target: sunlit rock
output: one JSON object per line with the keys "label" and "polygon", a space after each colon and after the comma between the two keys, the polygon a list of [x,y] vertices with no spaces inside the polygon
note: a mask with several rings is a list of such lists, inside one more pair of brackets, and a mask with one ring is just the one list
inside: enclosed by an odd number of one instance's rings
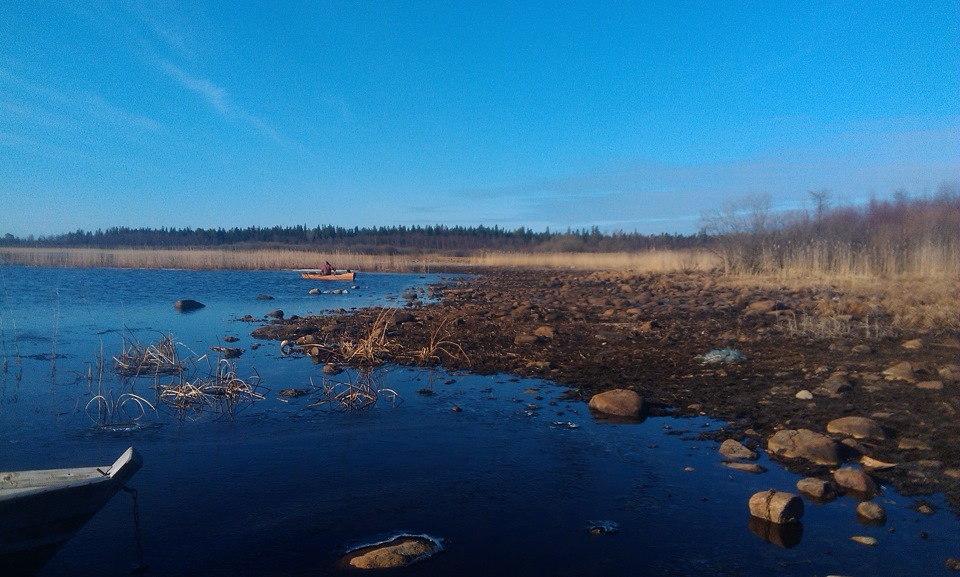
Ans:
{"label": "sunlit rock", "polygon": [[833,477],[838,486],[846,490],[868,497],[877,493],[877,487],[873,479],[862,470],[851,467],[843,467],[834,472]]}
{"label": "sunlit rock", "polygon": [[802,517],[804,512],[803,500],[797,495],[771,489],[756,493],[749,499],[749,509],[752,516],[774,523],[781,524],[798,522]]}
{"label": "sunlit rock", "polygon": [[590,400],[588,404],[589,408],[605,414],[617,416],[637,418],[641,417],[644,409],[644,402],[641,396],[634,391],[626,389],[615,389],[594,395]]}
{"label": "sunlit rock", "polygon": [[875,421],[866,417],[850,416],[832,420],[827,425],[827,432],[837,434],[847,435],[859,439],[868,439],[885,440],[886,436],[881,426]]}
{"label": "sunlit rock", "polygon": [[818,503],[822,503],[830,501],[836,498],[837,494],[836,486],[830,480],[808,477],[799,480],[796,485],[798,491],[805,496]]}
{"label": "sunlit rock", "polygon": [[759,458],[758,453],[750,449],[734,439],[726,439],[721,445],[718,451],[721,456],[731,459],[736,459],[755,460]]}
{"label": "sunlit rock", "polygon": [[774,434],[768,441],[768,450],[777,455],[789,458],[803,458],[818,464],[829,465],[837,465],[841,462],[838,444],[832,439],[826,436],[807,429],[784,429]]}

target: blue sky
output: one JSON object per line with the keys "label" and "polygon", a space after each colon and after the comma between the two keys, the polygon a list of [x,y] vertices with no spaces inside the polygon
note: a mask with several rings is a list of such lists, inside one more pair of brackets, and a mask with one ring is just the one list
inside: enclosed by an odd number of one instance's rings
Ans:
{"label": "blue sky", "polygon": [[481,2],[271,2],[207,3],[203,2],[0,2],[0,234],[45,235],[110,227],[384,226],[437,224],[561,230],[588,227],[648,233],[697,231],[701,214],[751,194],[769,193],[776,208],[811,207],[808,191],[830,188],[837,203],[855,203],[902,188],[919,195],[960,178],[960,2]]}

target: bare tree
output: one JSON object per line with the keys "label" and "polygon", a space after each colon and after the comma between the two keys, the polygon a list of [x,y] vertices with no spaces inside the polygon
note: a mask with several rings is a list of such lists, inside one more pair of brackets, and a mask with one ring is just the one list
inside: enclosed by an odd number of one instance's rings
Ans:
{"label": "bare tree", "polygon": [[832,203],[832,190],[826,188],[818,190],[814,190],[808,191],[814,203],[815,209],[815,223],[818,230],[820,229],[824,216],[829,209]]}

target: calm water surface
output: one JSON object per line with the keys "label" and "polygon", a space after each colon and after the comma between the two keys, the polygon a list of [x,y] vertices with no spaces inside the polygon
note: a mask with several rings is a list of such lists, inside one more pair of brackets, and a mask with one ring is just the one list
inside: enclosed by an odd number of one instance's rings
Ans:
{"label": "calm water surface", "polygon": [[[286,400],[276,392],[324,381],[318,366],[301,357],[282,357],[274,341],[252,350],[254,324],[237,320],[248,314],[258,318],[276,308],[298,316],[396,302],[399,294],[450,278],[438,275],[361,274],[349,288],[349,294],[307,295],[316,284],[289,272],[220,272],[48,269],[0,267],[0,352],[7,367],[0,377],[0,471],[110,463],[130,444],[142,452],[146,463],[130,484],[138,490],[143,559],[153,575],[318,575],[334,572],[334,560],[349,547],[408,531],[442,538],[446,551],[395,575],[947,575],[943,560],[960,556],[960,524],[939,497],[930,498],[938,513],[925,517],[908,508],[914,501],[886,488],[880,499],[889,512],[886,527],[863,527],[856,522],[855,501],[845,498],[819,507],[808,502],[800,541],[788,549],[760,538],[749,528],[746,502],[752,493],[772,487],[792,491],[798,478],[761,457],[769,472],[755,476],[722,467],[713,442],[695,440],[696,434],[724,426],[704,419],[652,419],[632,425],[595,422],[582,403],[560,400],[563,389],[549,382],[388,367],[374,376],[402,399],[351,415],[308,408],[318,395]],[[228,419],[208,411],[181,419],[169,410],[149,411],[132,427],[97,427],[84,408],[99,387],[111,399],[130,391],[154,400],[150,379],[125,384],[108,372],[99,380],[95,359],[120,354],[125,338],[151,343],[171,334],[187,355],[205,355],[229,334],[240,338],[239,374],[259,374],[265,398]],[[42,575],[124,575],[136,562],[132,498],[121,492],[47,566]],[[188,297],[208,305],[196,313],[176,314],[172,302]],[[855,534],[877,537],[880,546],[869,548],[848,539]],[[587,529],[600,522],[617,530],[596,536]],[[347,371],[335,379],[356,382],[363,377]]]}

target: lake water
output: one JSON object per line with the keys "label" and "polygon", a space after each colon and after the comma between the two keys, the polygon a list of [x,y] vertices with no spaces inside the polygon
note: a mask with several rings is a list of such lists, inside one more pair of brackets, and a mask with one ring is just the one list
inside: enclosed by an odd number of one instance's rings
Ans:
{"label": "lake water", "polygon": [[[259,324],[237,320],[277,309],[300,316],[373,305],[402,304],[397,295],[452,278],[441,275],[360,274],[349,288],[348,294],[307,295],[318,282],[302,280],[293,272],[212,272],[0,267],[0,354],[6,367],[0,376],[0,471],[109,464],[131,444],[143,454],[145,464],[130,484],[137,489],[143,559],[152,575],[318,575],[336,572],[335,561],[347,548],[406,532],[442,539],[444,552],[393,575],[787,575],[949,575],[943,561],[960,555],[960,524],[938,495],[925,499],[938,510],[928,517],[909,508],[916,502],[885,487],[879,500],[889,512],[885,527],[865,527],[856,522],[855,501],[846,497],[825,505],[806,504],[802,535],[790,548],[762,539],[751,529],[746,503],[752,493],[770,488],[793,491],[799,477],[760,457],[768,473],[752,475],[723,467],[714,442],[695,440],[698,433],[724,427],[711,420],[655,418],[636,425],[597,422],[582,403],[560,400],[564,389],[550,382],[387,366],[372,377],[400,395],[397,403],[380,402],[368,410],[346,413],[310,409],[319,393],[291,400],[276,393],[324,382],[320,367],[303,357],[280,355],[278,343],[265,341],[255,351],[250,333]],[[85,408],[98,391],[112,401],[129,392],[155,402],[151,378],[125,384],[107,368],[101,379],[96,358],[112,359],[131,338],[150,345],[166,334],[181,344],[183,356],[208,354],[210,346],[244,347],[237,374],[259,376],[263,398],[230,417],[210,410],[182,415],[164,407],[145,413],[134,425],[98,426]],[[137,561],[132,497],[121,492],[52,559],[41,575],[125,575]],[[174,312],[173,301],[188,298],[207,304],[190,315]],[[854,535],[874,536],[880,544],[871,548],[849,540]],[[333,378],[341,382],[361,382],[364,376],[350,371]],[[612,529],[601,536],[589,531],[591,525]],[[227,334],[240,338],[236,344],[222,342]]]}

